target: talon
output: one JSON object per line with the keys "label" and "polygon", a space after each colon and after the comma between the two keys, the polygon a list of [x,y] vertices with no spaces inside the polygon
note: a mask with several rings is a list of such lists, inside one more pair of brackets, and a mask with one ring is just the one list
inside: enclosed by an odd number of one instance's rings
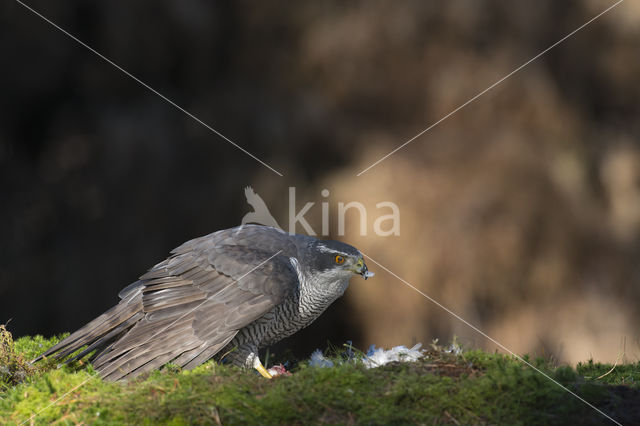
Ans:
{"label": "talon", "polygon": [[253,363],[254,368],[264,377],[270,379],[274,377],[265,369],[258,357],[256,356]]}

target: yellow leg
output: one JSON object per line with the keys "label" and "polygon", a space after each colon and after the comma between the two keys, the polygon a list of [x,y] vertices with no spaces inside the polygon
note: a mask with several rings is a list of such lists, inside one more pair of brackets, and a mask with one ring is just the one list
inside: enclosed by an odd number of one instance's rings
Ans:
{"label": "yellow leg", "polygon": [[256,356],[253,363],[255,369],[264,377],[270,379],[272,378],[272,376],[266,369],[262,364],[258,357]]}

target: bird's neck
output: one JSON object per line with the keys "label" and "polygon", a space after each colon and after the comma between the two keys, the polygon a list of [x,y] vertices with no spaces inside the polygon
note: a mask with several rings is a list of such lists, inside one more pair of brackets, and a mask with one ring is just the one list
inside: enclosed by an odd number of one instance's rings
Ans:
{"label": "bird's neck", "polygon": [[333,281],[323,281],[310,279],[302,283],[300,287],[299,305],[302,312],[311,306],[314,313],[319,310],[322,312],[339,297],[343,295],[349,284],[349,280],[341,277]]}

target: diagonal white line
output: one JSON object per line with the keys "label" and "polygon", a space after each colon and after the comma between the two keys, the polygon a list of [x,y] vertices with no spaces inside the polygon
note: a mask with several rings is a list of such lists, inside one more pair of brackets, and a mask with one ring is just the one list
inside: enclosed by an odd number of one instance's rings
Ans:
{"label": "diagonal white line", "polygon": [[360,176],[412,142],[430,130],[468,105],[473,102],[486,93],[542,56],[605,14],[623,2],[625,0],[618,0],[618,1],[594,17],[541,52],[512,71],[453,110],[440,119],[429,126],[416,135],[397,147],[393,150],[360,172],[355,176]]}
{"label": "diagonal white line", "polygon": [[238,149],[275,173],[281,177],[284,175],[278,171],[218,131],[155,89],[132,74],[73,35],[49,19],[26,4],[19,0],[14,0],[19,4],[51,25],[105,61],[147,89],[161,98],[168,103],[194,120],[214,133],[218,136],[231,144]]}
{"label": "diagonal white line", "polygon": [[52,406],[57,404],[61,400],[69,394],[75,390],[79,388],[85,384],[90,380],[96,376],[91,376],[81,383],[77,385],[59,397],[48,405],[43,408],[35,413],[24,421],[19,424],[21,426],[30,421],[32,421],[42,412],[46,410]]}
{"label": "diagonal white line", "polygon": [[515,353],[504,345],[481,330],[460,316],[411,284],[372,258],[361,252],[364,256],[409,287],[420,294],[424,297],[444,310],[451,315],[507,352],[517,359],[545,377],[555,384],[587,405],[615,424],[622,426],[619,422],[615,420],[604,412],[575,393],[523,358]]}
{"label": "diagonal white line", "polygon": [[[212,296],[210,296],[199,304],[179,317],[174,321],[154,334],[138,346],[142,346],[159,334],[165,331],[181,319],[195,310],[208,301],[209,301]],[[39,411],[20,424],[21,425],[37,417],[40,413],[54,405],[63,398],[89,381],[93,376],[73,388]],[[238,282],[256,270],[281,253],[283,252],[280,249],[279,251],[260,263],[237,279],[232,282],[236,283]]]}

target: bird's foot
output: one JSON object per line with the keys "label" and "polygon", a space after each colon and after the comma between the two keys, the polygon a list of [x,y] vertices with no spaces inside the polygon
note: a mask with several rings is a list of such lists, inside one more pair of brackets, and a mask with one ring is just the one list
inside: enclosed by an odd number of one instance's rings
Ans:
{"label": "bird's foot", "polygon": [[253,367],[264,377],[270,379],[273,377],[271,373],[265,369],[258,356],[255,356],[253,363]]}

